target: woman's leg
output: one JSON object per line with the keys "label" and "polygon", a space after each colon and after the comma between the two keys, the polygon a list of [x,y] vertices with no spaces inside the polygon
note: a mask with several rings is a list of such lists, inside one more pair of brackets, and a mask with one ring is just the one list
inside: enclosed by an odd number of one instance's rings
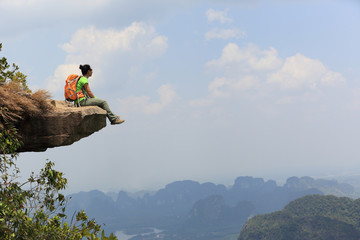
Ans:
{"label": "woman's leg", "polygon": [[81,107],[82,106],[98,106],[103,109],[107,112],[107,116],[110,121],[111,122],[112,122],[117,119],[117,117],[110,109],[106,101],[98,98],[87,98],[80,102]]}

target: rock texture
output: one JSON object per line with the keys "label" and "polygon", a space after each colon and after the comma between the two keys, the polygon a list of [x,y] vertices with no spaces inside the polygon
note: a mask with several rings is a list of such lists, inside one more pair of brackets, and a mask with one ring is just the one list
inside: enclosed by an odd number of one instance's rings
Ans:
{"label": "rock texture", "polygon": [[54,110],[47,113],[42,116],[30,117],[21,122],[18,129],[24,144],[20,151],[21,152],[34,151],[38,152],[47,150],[46,149],[55,147],[69,145],[100,130],[106,126],[106,111],[96,106],[86,107],[75,107],[71,104],[61,101],[50,100],[50,103],[55,106]]}

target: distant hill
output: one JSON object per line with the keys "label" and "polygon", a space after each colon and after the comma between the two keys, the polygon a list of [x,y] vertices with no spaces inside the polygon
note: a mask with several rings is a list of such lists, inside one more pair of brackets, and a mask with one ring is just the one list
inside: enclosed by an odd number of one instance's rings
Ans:
{"label": "distant hill", "polygon": [[318,240],[356,240],[360,239],[360,199],[356,200],[344,197],[313,195],[309,195],[293,201],[286,206],[283,210],[268,214],[256,216],[247,221],[240,233],[239,240],[301,240],[305,239]]}
{"label": "distant hill", "polygon": [[[105,229],[112,232],[123,230],[128,234],[135,235],[153,228],[164,230],[161,235],[157,234],[153,239],[190,240],[201,240],[222,239],[229,235],[238,235],[241,228],[250,217],[283,209],[289,202],[303,196],[314,194],[326,194],[331,193],[340,196],[350,196],[353,192],[351,185],[328,180],[317,180],[307,177],[299,178],[295,177],[289,178],[283,186],[278,186],[274,180],[265,181],[261,178],[255,178],[246,176],[237,178],[232,186],[228,188],[221,184],[207,183],[199,183],[191,180],[179,181],[168,184],[162,189],[150,194],[142,194],[135,197],[131,194],[123,191],[119,192],[116,198],[114,194],[108,195],[99,191],[82,192],[70,195],[71,199],[67,207],[67,213],[71,215],[74,211],[84,209],[91,218],[96,218],[97,222],[105,224]],[[151,236],[145,238],[151,240]],[[133,239],[145,239],[133,237]]]}

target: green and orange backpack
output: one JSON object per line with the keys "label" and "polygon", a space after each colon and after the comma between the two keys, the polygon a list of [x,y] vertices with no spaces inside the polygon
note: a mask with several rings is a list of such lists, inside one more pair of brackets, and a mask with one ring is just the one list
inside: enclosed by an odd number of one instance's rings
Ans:
{"label": "green and orange backpack", "polygon": [[68,76],[65,83],[65,87],[64,92],[65,100],[68,101],[72,102],[84,97],[85,97],[85,95],[81,89],[78,93],[77,90],[77,84],[79,80],[82,76],[74,74],[72,74]]}

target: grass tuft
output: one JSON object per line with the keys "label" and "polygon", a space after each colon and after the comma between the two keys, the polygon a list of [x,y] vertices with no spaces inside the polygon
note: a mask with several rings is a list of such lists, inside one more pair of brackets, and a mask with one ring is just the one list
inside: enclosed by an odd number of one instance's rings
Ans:
{"label": "grass tuft", "polygon": [[11,124],[16,125],[22,120],[26,119],[30,117],[38,117],[52,110],[53,106],[48,103],[47,99],[49,99],[50,95],[47,91],[43,90],[39,90],[33,93],[30,93],[22,88],[20,84],[15,82],[10,82],[0,86],[0,129],[2,129],[5,124]]}

